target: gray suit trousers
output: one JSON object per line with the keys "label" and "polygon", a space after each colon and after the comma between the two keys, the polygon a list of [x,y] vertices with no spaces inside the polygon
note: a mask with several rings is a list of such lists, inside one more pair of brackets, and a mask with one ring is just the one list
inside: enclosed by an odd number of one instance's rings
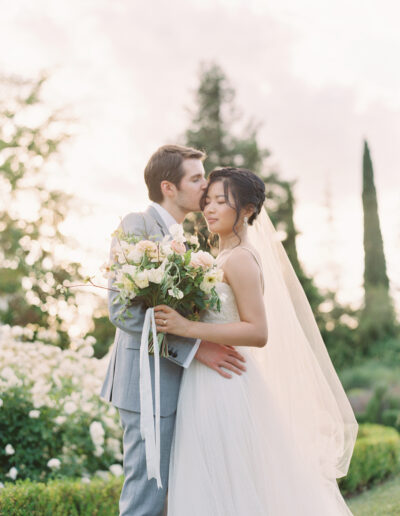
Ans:
{"label": "gray suit trousers", "polygon": [[168,485],[168,475],[171,446],[174,429],[176,413],[169,416],[160,418],[161,451],[160,464],[161,479],[163,487],[158,489],[156,479],[147,480],[145,445],[140,434],[140,413],[134,412],[119,408],[120,419],[123,430],[124,466],[125,479],[119,503],[120,516],[162,516]]}

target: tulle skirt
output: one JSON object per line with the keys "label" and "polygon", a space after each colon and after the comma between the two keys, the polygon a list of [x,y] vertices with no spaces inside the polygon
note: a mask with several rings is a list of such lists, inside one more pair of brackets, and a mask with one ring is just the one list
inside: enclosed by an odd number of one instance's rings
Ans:
{"label": "tulle skirt", "polygon": [[335,516],[352,514],[339,491],[336,479],[327,479],[297,450],[285,429],[284,418],[269,392],[251,348],[240,351],[246,356],[247,371],[240,376],[233,374],[232,379],[225,379],[213,370],[194,360],[188,369],[184,371],[180,392],[174,437],[171,453],[168,501],[168,516]]}

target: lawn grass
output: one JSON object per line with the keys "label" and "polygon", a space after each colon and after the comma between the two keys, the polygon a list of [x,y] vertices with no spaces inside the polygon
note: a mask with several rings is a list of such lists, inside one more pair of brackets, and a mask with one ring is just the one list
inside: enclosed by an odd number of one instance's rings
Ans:
{"label": "lawn grass", "polygon": [[400,476],[399,474],[380,484],[372,487],[366,491],[358,495],[349,498],[345,501],[355,516],[396,516],[400,515]]}

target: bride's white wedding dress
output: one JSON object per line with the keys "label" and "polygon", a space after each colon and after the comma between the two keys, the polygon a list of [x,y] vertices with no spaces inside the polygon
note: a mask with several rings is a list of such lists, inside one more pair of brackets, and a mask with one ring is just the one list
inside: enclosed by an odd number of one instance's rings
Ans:
{"label": "bride's white wedding dress", "polygon": [[[240,376],[235,374],[228,380],[195,359],[184,373],[180,390],[174,438],[171,452],[168,503],[168,516],[335,516],[352,514],[346,505],[334,479],[328,481],[296,450],[285,428],[279,409],[269,391],[256,357],[259,348],[240,347],[240,352],[245,356],[247,371]],[[207,311],[202,319],[206,322],[226,323],[240,320],[233,291],[227,283],[221,282],[216,287],[221,300],[221,311]],[[260,411],[260,393],[263,401]]]}

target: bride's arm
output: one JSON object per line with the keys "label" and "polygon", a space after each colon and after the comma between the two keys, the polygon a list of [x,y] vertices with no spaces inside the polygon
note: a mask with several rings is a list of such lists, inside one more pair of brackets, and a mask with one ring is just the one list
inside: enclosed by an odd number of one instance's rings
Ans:
{"label": "bride's arm", "polygon": [[240,318],[239,322],[220,324],[190,321],[186,319],[169,307],[162,305],[155,308],[155,316],[158,331],[187,337],[198,338],[221,344],[228,344],[234,346],[242,346],[261,347],[265,345],[268,337],[266,316],[264,306],[259,267],[252,256],[245,250],[237,249],[227,260],[224,265],[224,274],[234,293]]}

